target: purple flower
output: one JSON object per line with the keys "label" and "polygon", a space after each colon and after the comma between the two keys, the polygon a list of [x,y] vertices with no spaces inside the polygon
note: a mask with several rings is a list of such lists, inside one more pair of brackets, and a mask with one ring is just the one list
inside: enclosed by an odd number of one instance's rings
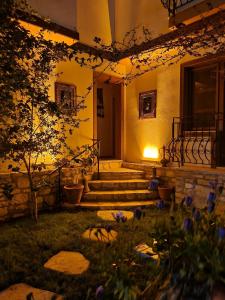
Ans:
{"label": "purple flower", "polygon": [[185,205],[189,207],[189,205],[190,207],[193,201],[192,197],[190,196],[186,196],[184,200]]}
{"label": "purple flower", "polygon": [[156,203],[156,207],[160,209],[161,209],[165,208],[165,204],[164,200],[160,200]]}
{"label": "purple flower", "polygon": [[214,191],[216,188],[218,183],[215,181],[211,181],[210,183],[209,181],[209,185]]}
{"label": "purple flower", "polygon": [[102,285],[100,285],[96,290],[95,296],[96,294],[96,299],[101,300],[103,299],[104,293],[104,289]]}
{"label": "purple flower", "polygon": [[189,218],[185,218],[183,224],[183,229],[186,231],[188,231],[192,229],[192,220]]}
{"label": "purple flower", "polygon": [[220,227],[218,230],[218,235],[220,239],[224,239],[225,237],[225,228],[224,227]]}
{"label": "purple flower", "polygon": [[144,259],[149,259],[149,255],[145,253],[139,252],[139,256]]}
{"label": "purple flower", "polygon": [[214,192],[210,192],[208,195],[208,201],[212,202],[216,200],[216,193]]}
{"label": "purple flower", "polygon": [[209,213],[212,213],[213,212],[215,207],[215,203],[213,202],[209,202],[208,207],[207,209]]}
{"label": "purple flower", "polygon": [[152,179],[149,184],[149,190],[150,190],[154,191],[158,189],[159,181],[156,179]]}
{"label": "purple flower", "polygon": [[110,233],[112,229],[112,226],[109,224],[108,223],[105,227],[105,228],[108,234],[109,233]]}
{"label": "purple flower", "polygon": [[122,215],[121,220],[124,224],[127,220],[127,217],[126,216],[123,216]]}
{"label": "purple flower", "polygon": [[139,207],[135,209],[134,214],[134,218],[137,218],[135,219],[140,220],[142,216],[142,209]]}
{"label": "purple flower", "polygon": [[115,214],[116,213],[112,213],[113,218],[119,223],[121,220],[122,222],[122,219],[124,216],[122,212],[118,212]]}
{"label": "purple flower", "polygon": [[199,221],[201,218],[201,214],[199,210],[197,209],[195,209],[193,213],[193,217],[195,221]]}

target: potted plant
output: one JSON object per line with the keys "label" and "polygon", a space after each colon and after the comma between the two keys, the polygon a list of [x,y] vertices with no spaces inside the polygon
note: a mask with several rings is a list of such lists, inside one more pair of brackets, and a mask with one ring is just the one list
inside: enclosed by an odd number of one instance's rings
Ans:
{"label": "potted plant", "polygon": [[[86,193],[90,191],[88,184],[88,181],[91,180],[92,176],[93,173],[92,168],[95,162],[96,153],[95,149],[93,149],[90,147],[86,147],[86,152],[85,150],[83,157],[82,155],[74,160],[75,161],[75,165],[69,165],[74,168],[75,168],[75,174],[73,183],[65,185],[64,188],[65,202],[73,203],[75,204],[79,204],[81,200],[83,193]],[[82,185],[78,180],[81,175],[82,181]]]}
{"label": "potted plant", "polygon": [[163,153],[163,157],[160,161],[160,162],[162,166],[163,167],[167,167],[168,166],[170,161],[167,159],[166,158],[166,148],[165,144],[162,148]]}
{"label": "potted plant", "polygon": [[171,195],[173,191],[173,188],[170,187],[165,185],[161,185],[163,186],[158,186],[158,191],[160,199],[166,201],[170,201],[171,199]]}
{"label": "potted plant", "polygon": [[71,203],[74,204],[79,204],[81,200],[84,188],[84,185],[78,183],[79,172],[78,169],[77,169],[75,174],[73,183],[72,184],[64,185],[64,190],[65,202]]}
{"label": "potted plant", "polygon": [[84,185],[77,183],[78,184],[65,185],[64,187],[64,191],[66,202],[72,203],[75,204],[79,204],[81,200],[84,188]]}

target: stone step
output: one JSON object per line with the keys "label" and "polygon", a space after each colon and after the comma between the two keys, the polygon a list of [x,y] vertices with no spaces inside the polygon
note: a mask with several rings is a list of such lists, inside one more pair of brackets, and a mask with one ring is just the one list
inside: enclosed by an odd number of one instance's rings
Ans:
{"label": "stone step", "polygon": [[[135,170],[124,168],[114,168],[116,169],[106,170],[100,170],[100,180],[119,180],[136,179],[143,179],[145,175],[145,174],[143,171]],[[96,171],[93,176],[93,179],[98,179],[97,176],[98,175]]]}
{"label": "stone step", "polygon": [[114,201],[106,201],[108,202],[100,201],[94,201],[96,202],[89,201],[78,203],[80,204],[63,203],[62,207],[66,210],[76,210],[80,208],[91,210],[108,209],[114,209],[112,210],[121,209],[119,210],[126,209],[133,209],[137,207],[143,207],[141,208],[148,207],[155,207],[156,205],[156,201],[154,200],[141,200],[139,201],[128,201],[124,202]]}
{"label": "stone step", "polygon": [[149,184],[149,180],[141,179],[131,179],[129,180],[97,180],[89,181],[89,188],[93,191],[102,190],[100,191],[111,190],[138,190],[147,189]]}
{"label": "stone step", "polygon": [[158,193],[154,192],[150,192],[149,190],[119,190],[115,191],[92,191],[84,195],[82,201],[131,201],[146,200],[150,200],[158,198]]}
{"label": "stone step", "polygon": [[121,160],[100,160],[99,164],[100,168],[100,170],[108,170],[121,168],[123,161]]}

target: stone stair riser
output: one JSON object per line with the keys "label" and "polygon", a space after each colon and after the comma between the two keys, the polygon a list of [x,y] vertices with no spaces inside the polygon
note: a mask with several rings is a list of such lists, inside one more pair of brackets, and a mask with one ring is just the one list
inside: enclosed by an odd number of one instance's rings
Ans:
{"label": "stone stair riser", "polygon": [[89,193],[85,195],[84,196],[82,200],[83,201],[120,201],[124,202],[129,201],[148,200],[158,199],[158,195],[155,193],[147,193],[149,192],[138,193],[120,194],[115,194],[114,195],[113,190],[111,194],[106,194],[102,193],[98,194],[93,194]]}
{"label": "stone stair riser", "polygon": [[117,168],[113,169],[107,169],[100,171],[99,178],[97,173],[94,174],[92,181],[89,182],[89,186],[91,191],[83,196],[82,203],[104,203],[104,206],[107,202],[110,203],[118,203],[119,206],[122,203],[129,203],[134,202],[138,203],[149,202],[148,200],[154,200],[158,198],[158,194],[151,192],[147,189],[149,182],[145,178],[145,172],[139,170],[135,170],[123,168]]}
{"label": "stone stair riser", "polygon": [[[100,173],[100,180],[121,180],[138,179],[143,179],[144,177],[144,175],[140,173],[119,173],[119,174],[115,172],[116,173],[111,172],[113,173]],[[93,179],[97,179],[97,175],[95,173]]]}
{"label": "stone stair riser", "polygon": [[144,182],[120,182],[116,183],[112,182],[104,182],[98,181],[100,182],[94,182],[96,183],[89,182],[89,186],[92,191],[96,191],[99,190],[103,191],[110,190],[114,191],[117,190],[139,190],[143,189],[143,190],[148,188],[149,183],[148,181]]}
{"label": "stone stair riser", "polygon": [[141,200],[137,201],[130,201],[122,202],[116,201],[112,202],[106,201],[108,202],[99,201],[101,202],[93,201],[83,202],[83,201],[79,204],[63,203],[62,206],[65,210],[73,211],[81,208],[85,210],[94,210],[92,211],[99,210],[104,210],[108,209],[113,210],[133,210],[137,207],[144,207],[142,208],[151,207],[155,207],[156,203],[155,204],[155,200]]}
{"label": "stone stair riser", "polygon": [[103,162],[105,161],[100,161],[99,168],[100,166],[100,170],[108,170],[116,168],[121,168],[122,162],[123,161],[119,161],[111,162],[113,161],[109,162],[107,161]]}

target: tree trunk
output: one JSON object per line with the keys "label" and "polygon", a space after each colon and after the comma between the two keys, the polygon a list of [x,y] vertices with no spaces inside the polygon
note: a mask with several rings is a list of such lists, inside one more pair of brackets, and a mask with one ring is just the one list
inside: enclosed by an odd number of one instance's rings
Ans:
{"label": "tree trunk", "polygon": [[37,192],[33,190],[32,189],[30,195],[31,205],[31,213],[32,219],[33,217],[36,222],[38,221],[38,213],[37,198]]}

